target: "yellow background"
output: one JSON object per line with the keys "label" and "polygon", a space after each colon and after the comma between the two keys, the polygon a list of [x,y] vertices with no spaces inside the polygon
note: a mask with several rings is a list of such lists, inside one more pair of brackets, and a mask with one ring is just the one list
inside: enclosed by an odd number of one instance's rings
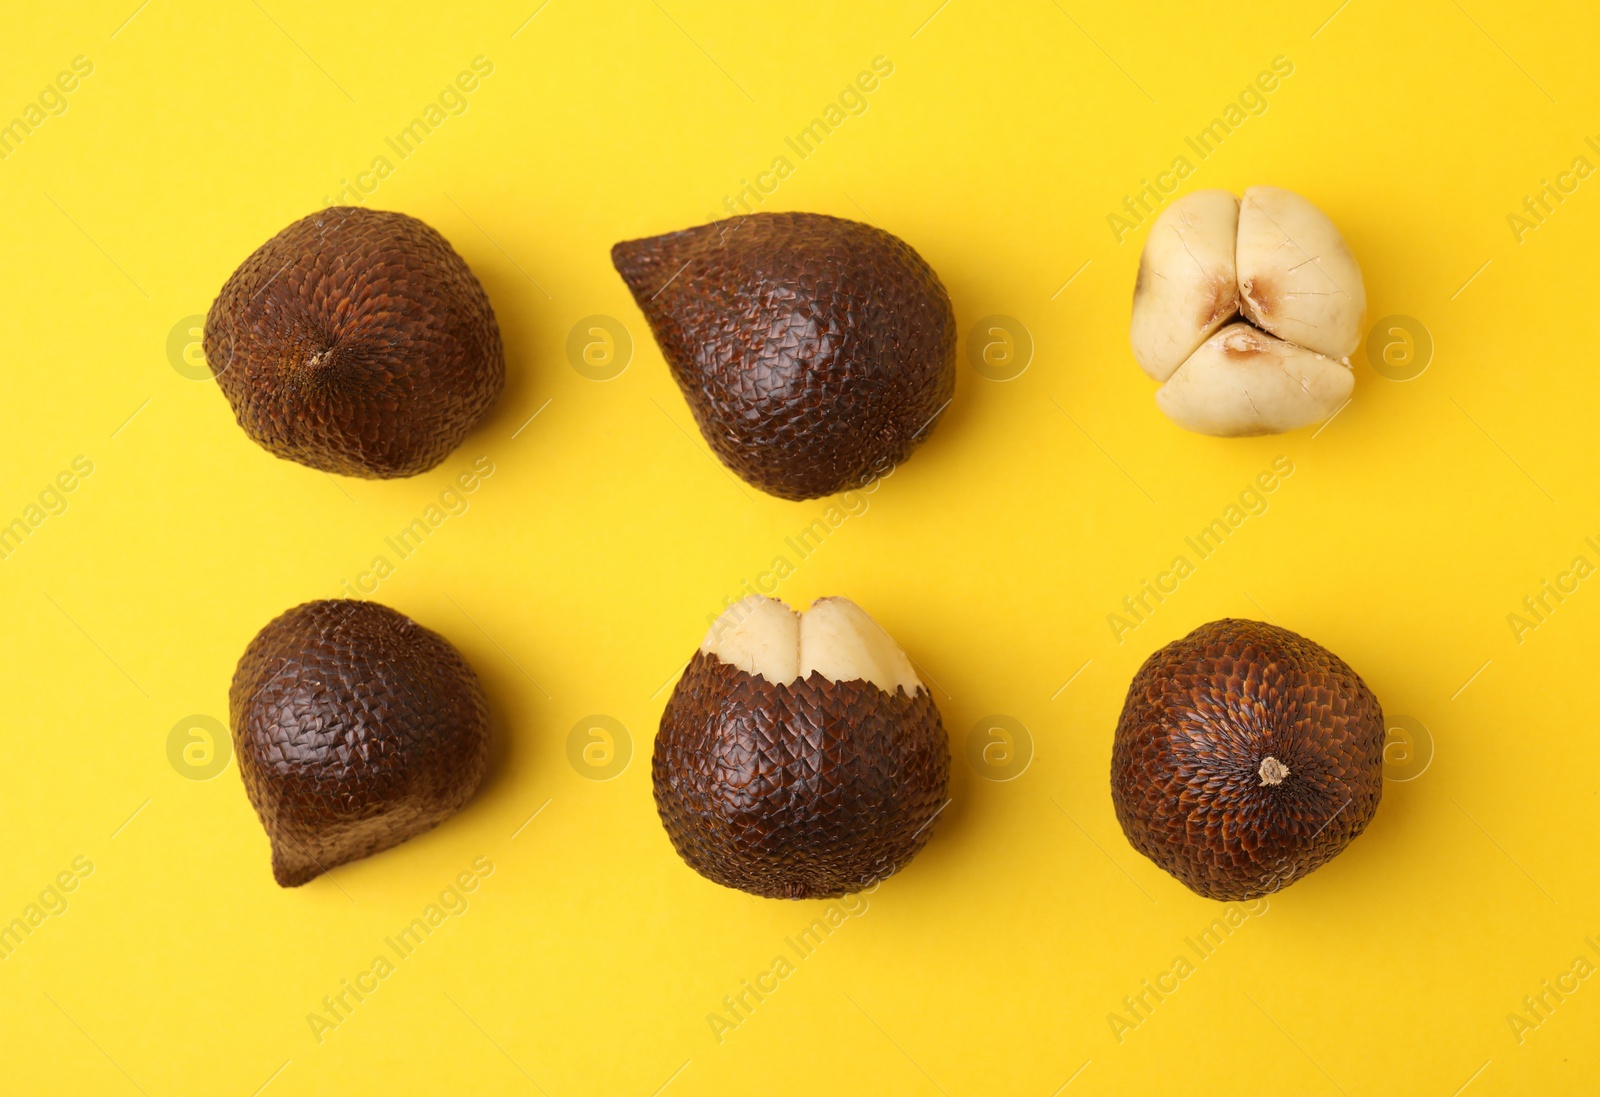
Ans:
{"label": "yellow background", "polygon": [[[77,55],[94,71],[0,166],[6,397],[0,404],[0,520],[17,517],[81,454],[95,469],[0,567],[0,655],[7,705],[0,796],[0,920],[15,918],[79,855],[94,869],[0,967],[0,1075],[8,1092],[195,1094],[1058,1094],[1273,1092],[1324,1094],[1591,1093],[1600,1059],[1600,980],[1589,979],[1519,1041],[1506,1017],[1600,942],[1594,655],[1600,636],[1600,578],[1588,578],[1520,642],[1506,618],[1600,539],[1596,278],[1600,177],[1589,179],[1519,243],[1506,218],[1600,135],[1599,22],[1584,0],[1544,3],[1089,4],[1085,0],[805,5],[550,1],[473,6],[120,0],[75,8],[8,4],[0,39],[0,121],[19,115]],[[894,72],[761,206],[868,218],[916,246],[949,287],[964,341],[955,403],[925,445],[780,585],[791,603],[844,592],[874,613],[934,680],[955,756],[950,805],[926,851],[874,895],[719,1043],[707,1018],[828,906],[761,900],[708,884],[678,861],[654,815],[647,760],[670,682],[718,609],[828,506],[769,499],[735,481],[709,455],[607,253],[612,242],[704,222],[880,54]],[[510,382],[490,420],[435,472],[394,483],[338,479],[271,457],[243,436],[215,384],[184,377],[166,343],[257,245],[334,194],[480,54],[494,72],[365,202],[420,216],[446,234],[486,284],[505,337]],[[1270,900],[1120,1043],[1108,1021],[1225,908],[1194,896],[1126,845],[1107,797],[1110,738],[1128,680],[1145,655],[1204,620],[1262,616],[1324,642],[1432,739],[1432,762],[1415,780],[1388,783],[1376,821],[1338,860]],[[496,471],[373,595],[453,639],[483,676],[499,723],[495,767],[478,799],[437,831],[296,890],[279,890],[234,765],[201,782],[168,761],[168,732],[195,715],[225,720],[231,670],[254,631],[291,604],[338,594],[477,457]],[[1366,271],[1370,320],[1401,313],[1432,332],[1432,364],[1411,382],[1387,381],[1358,353],[1354,402],[1318,432],[1230,442],[1183,433],[1160,416],[1125,341],[1130,291],[1147,224],[1118,244],[1105,219],[1281,54],[1295,70],[1183,187],[1277,184],[1306,194],[1338,223]],[[1226,543],[1119,644],[1106,619],[1281,454],[1296,469]],[[495,867],[469,901],[319,1044],[306,1019],[480,856]],[[568,331],[595,313],[620,319],[636,344],[625,373],[592,382],[568,364]],[[993,314],[1024,324],[1036,347],[1026,372],[1002,384],[970,367],[967,331]],[[995,714],[1022,722],[1035,752],[1020,778],[993,782],[967,763],[967,735]],[[634,755],[618,778],[596,782],[568,760],[568,731],[594,714],[622,722]]]}

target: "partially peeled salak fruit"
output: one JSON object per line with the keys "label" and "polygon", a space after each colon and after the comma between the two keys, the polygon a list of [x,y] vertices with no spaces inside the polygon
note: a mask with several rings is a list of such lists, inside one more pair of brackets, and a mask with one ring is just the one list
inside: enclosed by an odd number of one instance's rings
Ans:
{"label": "partially peeled salak fruit", "polygon": [[861,891],[899,870],[928,842],[934,821],[946,804],[950,750],[938,709],[905,653],[857,604],[843,597],[824,598],[797,614],[780,601],[755,595],[731,607],[715,622],[680,680],[662,716],[652,761],[656,805],[673,846],[690,866],[714,882],[770,898],[821,898]]}

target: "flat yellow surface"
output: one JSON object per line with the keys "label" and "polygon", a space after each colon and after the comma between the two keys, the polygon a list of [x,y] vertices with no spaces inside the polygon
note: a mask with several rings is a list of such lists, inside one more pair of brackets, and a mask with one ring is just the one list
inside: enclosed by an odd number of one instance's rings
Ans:
{"label": "flat yellow surface", "polygon": [[[1583,1094],[1600,1088],[1600,806],[1593,654],[1600,640],[1596,254],[1600,252],[1600,20],[1585,0],[1241,5],[1050,0],[712,5],[688,0],[421,5],[115,0],[73,10],[10,4],[0,34],[0,120],[19,118],[0,166],[6,397],[0,404],[0,519],[28,530],[0,561],[6,764],[0,768],[0,921],[23,920],[0,961],[0,1088],[9,1094],[401,1094]],[[738,198],[755,206],[869,219],[915,245],[950,288],[963,338],[956,401],[925,447],[869,495],[788,504],[743,487],[711,457],[607,253],[613,241],[706,222]],[[675,673],[726,601],[770,579],[791,603],[843,592],[875,614],[933,681],[955,755],[951,805],[915,863],[872,893],[836,904],[765,901],[711,885],[677,860],[655,816],[647,762]],[[505,336],[510,382],[490,420],[435,472],[394,483],[338,479],[269,456],[241,433],[190,335],[231,270],[275,231],[339,196],[420,216],[449,237],[487,286]],[[1209,619],[1264,617],[1325,643],[1367,678],[1397,728],[1383,805],[1369,830],[1327,868],[1249,910],[1198,899],[1127,846],[1107,796],[1111,734],[1129,678],[1148,653]],[[232,666],[256,629],[290,605],[358,589],[452,638],[483,676],[499,723],[492,776],[467,810],[432,833],[295,890],[280,890],[221,730]],[[1366,276],[1374,341],[1391,380],[1358,353],[1354,402],[1321,427],[1263,440],[1203,439],[1168,424],[1127,348],[1128,298],[1150,218],[1126,203],[1185,158],[1182,190],[1270,183],[1305,193],[1340,225]],[[408,558],[385,540],[433,507],[435,529]],[[1193,574],[1117,625],[1181,555]],[[385,942],[418,917],[434,931],[403,960]],[[1185,541],[1219,517],[1231,533],[1203,559]],[[1190,142],[1233,104],[1232,126],[1203,156]],[[788,142],[833,108],[827,134],[803,156]],[[469,495],[451,493],[453,478],[482,459],[493,469]],[[891,71],[864,95],[848,89],[875,62]],[[407,156],[390,139],[432,117]]]}

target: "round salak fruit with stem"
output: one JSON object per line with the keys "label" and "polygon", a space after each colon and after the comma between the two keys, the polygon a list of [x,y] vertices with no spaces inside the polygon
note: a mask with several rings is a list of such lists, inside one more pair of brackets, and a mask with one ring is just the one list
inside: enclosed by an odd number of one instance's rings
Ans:
{"label": "round salak fruit with stem", "polygon": [[1204,625],[1151,655],[1133,678],[1115,734],[1111,768],[1112,799],[1119,822],[1132,846],[1200,895],[1219,900],[1245,900],[1275,892],[1325,864],[1361,833],[1375,815],[1383,791],[1382,758],[1386,729],[1379,703],[1358,674],[1327,649],[1286,629],[1250,620],[1221,620]]}
{"label": "round salak fruit with stem", "polygon": [[948,802],[949,746],[938,709],[904,652],[864,611],[846,598],[824,598],[799,615],[774,599],[750,596],[721,615],[688,665],[662,715],[651,771],[658,811],[674,848],[691,867],[716,883],[770,898],[831,898],[863,890],[902,868],[928,842],[934,821]]}
{"label": "round salak fruit with stem", "polygon": [[466,263],[435,229],[403,213],[333,206],[296,221],[257,249],[227,280],[206,318],[203,345],[207,362],[246,435],[273,454],[327,472],[372,479],[411,476],[437,466],[486,415],[503,389],[505,368],[501,336],[488,297]]}

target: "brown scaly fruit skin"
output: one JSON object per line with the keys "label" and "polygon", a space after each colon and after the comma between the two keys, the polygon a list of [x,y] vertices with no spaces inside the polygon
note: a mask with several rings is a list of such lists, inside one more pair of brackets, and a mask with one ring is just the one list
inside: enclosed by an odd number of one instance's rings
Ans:
{"label": "brown scaly fruit skin", "polygon": [[955,391],[956,322],[949,297],[933,270],[903,240],[869,225],[812,213],[760,213],[613,246],[612,259],[648,322],[707,442],[727,466],[752,485],[784,499],[811,499],[861,485],[897,466],[927,436]]}
{"label": "brown scaly fruit skin", "polygon": [[403,213],[333,206],[296,221],[255,251],[228,279],[207,316],[203,344],[206,360],[246,434],[272,454],[328,472],[371,479],[410,476],[437,466],[484,417],[503,389],[505,369],[501,335],[486,293],[464,261],[435,229]]}
{"label": "brown scaly fruit skin", "polygon": [[[1351,667],[1320,645],[1285,629],[1249,620],[1218,620],[1150,655],[1133,680],[1116,730],[1111,771],[1112,797],[1118,819],[1132,846],[1200,895],[1226,901],[1251,899],[1277,891],[1313,871],[1342,851],[1371,822],[1381,798],[1385,725],[1378,700]],[[1269,755],[1288,767],[1289,775],[1278,785],[1264,784],[1258,770]]]}
{"label": "brown scaly fruit skin", "polygon": [[782,686],[746,672],[704,652],[696,652],[665,709],[655,743],[652,771],[657,810],[675,849],[691,867],[714,882],[764,897],[797,899],[835,897],[861,890],[901,869],[930,839],[933,821],[946,802],[950,751],[940,715],[927,689],[889,694],[868,682],[831,682],[818,673]]}
{"label": "brown scaly fruit skin", "polygon": [[271,840],[274,879],[283,887],[300,886],[328,869],[396,845],[439,824],[463,806],[479,785],[488,763],[488,705],[474,672],[449,641],[386,606],[363,601],[323,600],[296,606],[265,626],[242,655],[229,692],[234,747],[246,791]]}

